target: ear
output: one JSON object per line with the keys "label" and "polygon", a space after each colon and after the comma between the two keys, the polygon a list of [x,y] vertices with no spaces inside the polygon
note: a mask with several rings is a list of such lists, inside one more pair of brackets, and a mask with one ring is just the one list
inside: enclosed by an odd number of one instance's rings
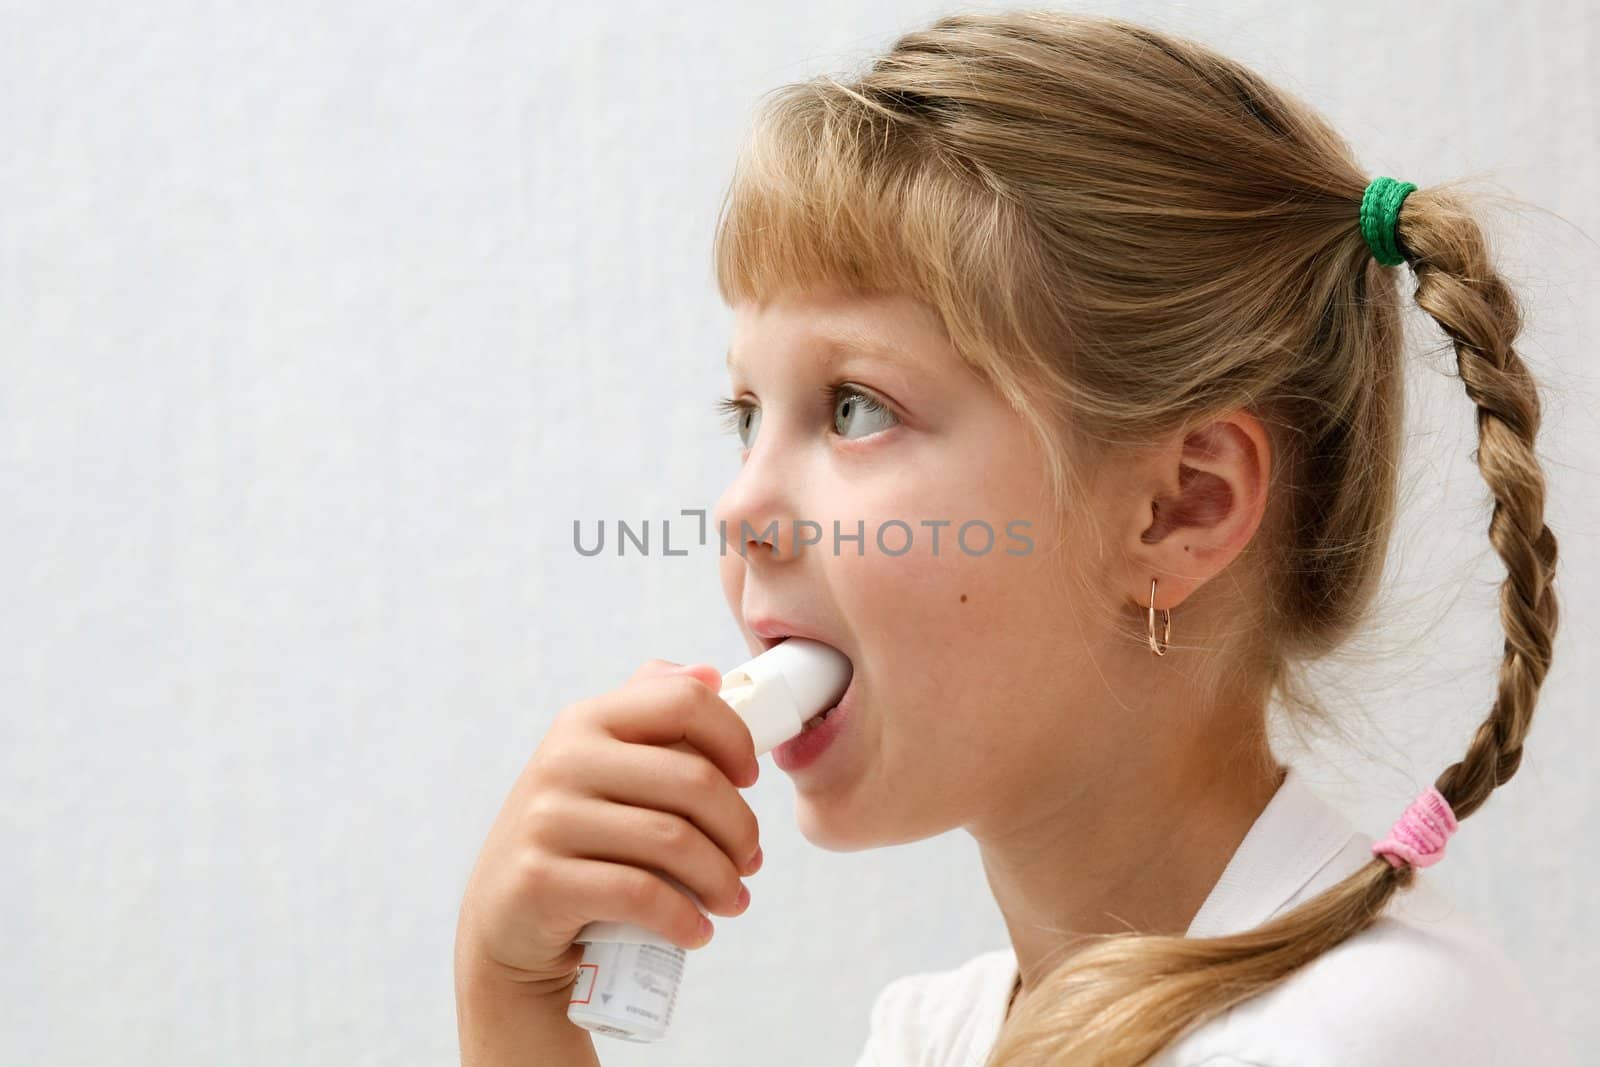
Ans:
{"label": "ear", "polygon": [[1124,592],[1131,603],[1151,607],[1151,579],[1157,580],[1154,609],[1172,609],[1233,561],[1256,533],[1265,512],[1272,462],[1270,439],[1262,423],[1245,409],[1235,409],[1214,417],[1197,427],[1187,427],[1141,457],[1128,484],[1133,488],[1123,502],[1129,519],[1118,528],[1127,572]]}

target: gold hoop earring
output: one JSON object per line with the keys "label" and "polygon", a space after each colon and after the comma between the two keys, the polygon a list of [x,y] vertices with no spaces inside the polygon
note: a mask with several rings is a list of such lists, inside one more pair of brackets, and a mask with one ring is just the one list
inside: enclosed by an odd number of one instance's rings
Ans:
{"label": "gold hoop earring", "polygon": [[1147,623],[1148,639],[1152,651],[1159,656],[1164,656],[1170,644],[1170,611],[1162,608],[1163,624],[1163,631],[1162,644],[1158,645],[1155,636],[1155,613],[1154,604],[1156,588],[1156,581],[1153,577],[1151,586],[1150,601]]}

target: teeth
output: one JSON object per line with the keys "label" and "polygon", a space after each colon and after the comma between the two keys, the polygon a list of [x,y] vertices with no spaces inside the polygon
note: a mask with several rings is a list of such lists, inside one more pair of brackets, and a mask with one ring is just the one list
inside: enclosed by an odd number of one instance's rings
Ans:
{"label": "teeth", "polygon": [[830,714],[833,709],[831,708],[808,721],[804,725],[804,729],[807,730],[815,728]]}

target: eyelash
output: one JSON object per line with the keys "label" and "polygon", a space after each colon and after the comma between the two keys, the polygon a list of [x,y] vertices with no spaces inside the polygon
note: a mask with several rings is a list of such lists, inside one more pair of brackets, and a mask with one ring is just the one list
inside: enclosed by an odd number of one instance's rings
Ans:
{"label": "eyelash", "polygon": [[[898,413],[891,407],[860,388],[849,383],[840,382],[827,384],[819,392],[830,414],[841,399],[848,396],[860,400],[869,412],[886,411],[898,421]],[[716,402],[716,410],[721,414],[723,432],[734,435],[738,434],[740,423],[748,410],[755,406],[745,400],[725,397]]]}

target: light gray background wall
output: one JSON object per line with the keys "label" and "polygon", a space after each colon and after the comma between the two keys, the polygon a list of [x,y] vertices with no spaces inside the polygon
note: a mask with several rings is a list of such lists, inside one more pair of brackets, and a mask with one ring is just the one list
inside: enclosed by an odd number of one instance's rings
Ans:
{"label": "light gray background wall", "polygon": [[[815,71],[844,69],[942,9],[918,3],[508,5],[275,3],[267,13],[174,3],[5,5],[0,24],[0,774],[0,1043],[8,1063],[438,1064],[456,1059],[450,946],[462,883],[504,795],[560,707],[618,684],[646,657],[738,663],[745,651],[716,582],[716,555],[578,558],[571,520],[661,519],[713,503],[738,461],[712,414],[731,319],[710,284],[710,230],[737,139],[760,92]],[[1596,719],[1597,475],[1597,54],[1600,15],[1573,3],[1341,3],[1100,4],[1217,44],[1319,105],[1352,140],[1369,172],[1427,183],[1478,172],[1543,209],[1490,220],[1531,316],[1521,349],[1545,384],[1549,521],[1561,540],[1562,632],[1521,773],[1463,828],[1432,878],[1502,940],[1578,1048],[1600,1043],[1593,908]],[[761,819],[767,859],[748,911],[692,956],[673,1034],[656,1048],[599,1039],[606,1064],[848,1063],[865,1036],[870,998],[894,975],[949,966],[1006,941],[969,837],[958,833],[887,851],[829,855],[794,830],[790,783],[768,760],[749,800]],[[1475,423],[1440,333],[1418,321],[1404,523],[1394,549],[1384,623],[1325,684],[1358,725],[1361,746],[1281,747],[1366,830],[1379,836],[1415,792],[1460,754],[1491,699],[1501,639],[1495,601],[1503,571],[1486,538],[1489,498],[1470,459]]]}

